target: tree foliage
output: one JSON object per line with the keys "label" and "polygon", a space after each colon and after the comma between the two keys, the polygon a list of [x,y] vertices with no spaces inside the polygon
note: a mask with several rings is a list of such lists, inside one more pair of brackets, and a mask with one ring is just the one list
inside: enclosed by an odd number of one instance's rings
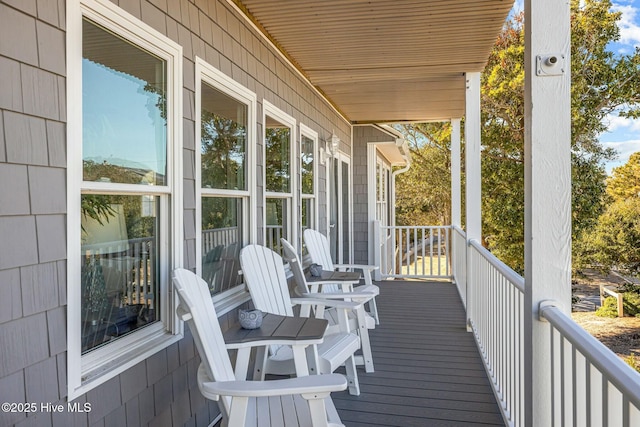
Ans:
{"label": "tree foliage", "polygon": [[613,169],[612,174],[607,180],[607,193],[613,201],[618,201],[640,196],[640,151],[632,154],[626,164]]}
{"label": "tree foliage", "polygon": [[584,234],[576,245],[578,256],[576,260],[578,268],[588,265],[594,265],[605,271],[615,268],[627,274],[634,275],[640,275],[640,152],[632,154],[628,162],[624,165],[614,169],[612,175],[607,181],[607,191],[608,197],[611,202],[598,220],[596,225],[592,231]]}
{"label": "tree foliage", "polygon": [[[611,3],[607,0],[571,0],[571,45],[572,85],[571,89],[572,203],[573,235],[574,239],[593,226],[604,209],[605,177],[604,162],[616,155],[612,150],[606,149],[599,143],[598,137],[607,127],[607,116],[614,112],[627,116],[638,115],[640,56],[638,49],[633,55],[620,55],[606,50],[607,44],[618,39],[619,33],[616,23],[621,14],[610,11]],[[524,37],[524,15],[516,15],[507,22],[496,41],[481,79],[482,135],[482,186],[483,244],[497,256],[517,271],[522,272],[524,268]],[[420,162],[419,157],[412,168]]]}
{"label": "tree foliage", "polygon": [[640,274],[640,198],[634,197],[613,202],[601,216],[593,232],[584,235],[578,245],[582,256],[606,271],[614,267],[627,274],[634,275]]}
{"label": "tree foliage", "polygon": [[[245,190],[247,129],[243,123],[203,109],[201,117],[201,181],[204,188],[232,190]],[[209,195],[202,198],[202,229],[206,230],[236,226],[238,221],[238,214],[239,204],[237,198],[225,197],[213,197]]]}
{"label": "tree foliage", "polygon": [[417,224],[444,225],[451,223],[450,212],[451,201],[450,148],[450,138],[451,128],[449,123],[427,123],[412,125],[403,125],[398,127],[406,136],[412,155],[412,165],[408,171],[397,175],[396,184],[396,193],[400,195],[396,200],[396,220],[399,225],[413,225]]}

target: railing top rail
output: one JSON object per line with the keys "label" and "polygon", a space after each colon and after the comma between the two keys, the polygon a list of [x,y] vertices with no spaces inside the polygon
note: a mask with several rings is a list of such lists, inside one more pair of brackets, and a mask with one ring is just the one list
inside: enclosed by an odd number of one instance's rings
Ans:
{"label": "railing top rail", "polygon": [[558,306],[547,303],[540,306],[540,316],[548,320],[562,335],[566,339],[582,353],[590,363],[594,366],[619,390],[638,408],[640,408],[640,374],[635,373],[629,366],[603,344],[587,332],[563,312]]}
{"label": "railing top rail", "polygon": [[461,228],[457,226],[453,225],[450,227],[456,232],[461,235],[466,236],[466,232]]}
{"label": "railing top rail", "polygon": [[473,248],[492,265],[510,282],[521,292],[524,293],[525,289],[524,278],[517,273],[485,248],[476,240],[474,239],[469,241],[469,245]]}
{"label": "railing top rail", "polygon": [[393,226],[391,225],[388,225],[384,226],[380,226],[380,228],[385,229],[418,229],[416,230],[425,229],[448,229],[452,227],[448,225],[434,226],[401,226],[397,225]]}
{"label": "railing top rail", "polygon": [[235,230],[239,228],[236,226],[229,226],[229,227],[211,228],[212,229],[201,230],[204,232],[214,232],[218,231]]}

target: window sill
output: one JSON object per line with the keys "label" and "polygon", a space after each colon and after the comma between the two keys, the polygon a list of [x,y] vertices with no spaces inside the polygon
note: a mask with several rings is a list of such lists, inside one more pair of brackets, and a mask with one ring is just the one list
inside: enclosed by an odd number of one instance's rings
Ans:
{"label": "window sill", "polygon": [[216,312],[218,317],[228,313],[243,304],[252,300],[246,285],[239,285],[220,294],[214,295],[212,298]]}
{"label": "window sill", "polygon": [[[82,381],[80,387],[74,390],[69,390],[68,400],[70,401],[95,388],[183,338],[183,334],[172,334],[163,329],[163,325],[159,323],[155,325],[151,325],[138,333],[131,335],[103,348],[90,352],[82,357]],[[228,313],[245,303],[252,300],[246,286],[243,285],[212,297],[218,317]],[[117,348],[112,347],[117,344]]]}
{"label": "window sill", "polygon": [[100,363],[95,363],[102,355],[99,349],[82,357],[82,381],[80,386],[74,390],[69,390],[68,400],[70,401],[93,389],[120,374],[156,353],[182,339],[183,334],[172,334],[165,331],[161,330],[148,334],[143,337],[133,334],[130,338],[135,338],[135,346],[128,345],[125,351],[119,351],[114,354],[112,347],[106,347],[109,351],[108,361],[103,357]]}

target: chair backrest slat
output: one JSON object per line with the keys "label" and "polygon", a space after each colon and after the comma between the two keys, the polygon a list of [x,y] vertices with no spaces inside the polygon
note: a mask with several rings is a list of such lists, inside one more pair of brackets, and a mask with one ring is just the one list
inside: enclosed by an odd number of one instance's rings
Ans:
{"label": "chair backrest slat", "polygon": [[244,277],[256,308],[265,312],[288,316],[293,316],[293,311],[282,257],[268,248],[257,245],[248,245],[241,250],[240,257],[240,262]]}
{"label": "chair backrest slat", "polygon": [[[312,261],[312,263],[318,264],[322,266],[323,270],[333,271],[335,268],[331,256],[329,242],[326,236],[313,229],[306,229],[304,232],[304,241]],[[324,292],[339,292],[340,290],[339,286],[335,285],[324,285],[322,288]]]}
{"label": "chair backrest slat", "polygon": [[326,236],[313,229],[306,229],[304,232],[304,241],[313,263],[322,265],[324,270],[334,271],[334,265],[331,256],[329,242]]}
{"label": "chair backrest slat", "polygon": [[[207,283],[192,272],[185,269],[179,268],[173,272],[173,282],[179,297],[179,309],[184,312],[189,313],[191,318],[187,320],[203,365],[207,371],[207,375],[214,381],[231,381],[235,379],[233,369],[231,365],[220,326],[211,297]],[[223,397],[226,410],[230,408],[231,401],[229,397]]]}
{"label": "chair backrest slat", "polygon": [[308,293],[309,291],[303,269],[296,252],[295,249],[286,239],[282,238],[281,241],[285,258],[289,265],[294,277],[298,291],[298,293],[303,294]]}

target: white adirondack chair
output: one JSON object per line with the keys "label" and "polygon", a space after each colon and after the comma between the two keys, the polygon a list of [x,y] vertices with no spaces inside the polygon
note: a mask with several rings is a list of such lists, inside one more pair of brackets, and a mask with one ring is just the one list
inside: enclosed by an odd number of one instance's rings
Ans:
{"label": "white adirondack chair", "polygon": [[272,381],[236,381],[220,327],[206,282],[186,269],[175,269],[173,276],[173,282],[179,296],[178,315],[188,323],[202,361],[197,372],[198,387],[205,398],[217,401],[223,417],[223,425],[231,427],[258,426],[267,426],[334,427],[343,426],[331,399],[330,392],[347,389],[347,380],[340,374],[324,375],[316,375]]}
{"label": "white adirondack chair", "polygon": [[[379,288],[372,283],[371,271],[379,269],[377,266],[353,264],[334,264],[331,255],[328,238],[316,230],[310,229],[306,229],[303,234],[306,247],[313,263],[321,265],[324,270],[336,270],[357,269],[362,270],[365,285],[352,289],[348,291],[356,290],[359,292],[373,292],[379,295]],[[379,317],[375,298],[368,302],[370,315],[375,319],[375,324],[379,324]],[[333,287],[327,287],[326,284],[323,288],[323,292],[338,292],[337,285]]]}
{"label": "white adirondack chair", "polygon": [[[360,347],[360,337],[349,329],[347,312],[359,308],[361,303],[336,300],[305,298],[291,298],[282,257],[268,248],[258,245],[248,245],[241,250],[240,261],[245,282],[248,287],[255,307],[264,312],[293,317],[293,304],[320,307],[321,313],[325,306],[338,308],[340,329],[337,333],[325,334],[323,343],[317,346],[318,374],[328,374],[333,372],[341,365],[345,365],[350,395],[360,395],[354,354]],[[295,373],[291,346],[279,346],[271,345],[268,357],[256,361],[256,365],[262,368],[261,375],[267,374],[288,375]],[[307,311],[301,308],[301,312]]]}
{"label": "white adirondack chair", "polygon": [[[339,299],[347,301],[355,301],[361,303],[366,303],[373,299],[378,294],[373,292],[343,292],[345,291],[312,293],[308,284],[302,266],[295,249],[286,239],[282,238],[281,241],[285,260],[288,262],[296,283],[296,293],[303,297],[326,299]],[[348,313],[348,317],[350,329],[358,331],[361,341],[362,357],[356,357],[356,364],[365,366],[365,371],[369,373],[374,372],[374,367],[368,329],[373,329],[375,325],[372,317],[366,315],[364,307],[360,306],[359,308]],[[333,331],[335,327],[339,327],[336,309],[326,309],[323,316],[329,321],[330,325],[329,331]]]}

